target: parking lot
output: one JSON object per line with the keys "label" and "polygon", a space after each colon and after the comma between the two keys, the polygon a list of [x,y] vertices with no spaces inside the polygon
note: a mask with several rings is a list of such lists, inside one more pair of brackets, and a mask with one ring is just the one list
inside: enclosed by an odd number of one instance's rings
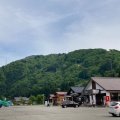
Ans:
{"label": "parking lot", "polygon": [[50,106],[52,107],[40,106],[13,106],[9,107],[2,107],[0,110],[0,120],[88,120],[86,119],[93,120],[111,120],[120,119],[120,117],[112,117],[112,116],[108,114],[108,108],[103,108],[91,107],[87,107],[71,108],[73,107],[65,108],[61,108],[60,106],[56,107]]}

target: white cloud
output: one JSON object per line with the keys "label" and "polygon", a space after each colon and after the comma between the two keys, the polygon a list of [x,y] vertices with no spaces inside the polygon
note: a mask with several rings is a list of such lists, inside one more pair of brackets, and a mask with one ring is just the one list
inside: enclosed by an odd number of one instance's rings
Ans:
{"label": "white cloud", "polygon": [[96,24],[90,24],[88,25],[87,23],[86,27],[85,25],[83,31],[80,30],[82,29],[78,29],[79,28],[81,27],[79,25],[77,29],[77,32],[76,30],[76,26],[72,27],[72,33],[71,30],[66,34],[65,33],[65,38],[63,38],[69,40],[67,47],[68,51],[67,49],[68,52],[73,51],[76,47],[76,49],[80,49],[95,48],[113,49],[117,49],[120,50],[118,42],[119,43],[120,43],[119,41],[120,35],[119,33],[120,29],[120,25],[118,24],[109,25],[101,24],[102,25]]}
{"label": "white cloud", "polygon": [[120,10],[119,6],[120,0],[91,0],[92,1],[86,0],[71,0],[67,1],[63,0],[52,0],[44,1],[34,0],[36,1],[28,0],[18,0],[17,2],[14,0],[8,1],[10,0],[1,0],[0,3],[0,49],[1,53],[0,60],[0,66],[4,65],[6,58],[10,62],[19,59],[23,58],[27,56],[41,54],[60,53],[64,53],[79,49],[96,48],[115,49],[119,49],[119,43],[120,34],[119,36],[120,26],[120,14],[119,16]]}

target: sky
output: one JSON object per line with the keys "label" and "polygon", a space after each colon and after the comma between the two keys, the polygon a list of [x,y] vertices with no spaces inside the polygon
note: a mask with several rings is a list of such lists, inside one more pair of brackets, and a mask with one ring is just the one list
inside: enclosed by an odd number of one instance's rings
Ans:
{"label": "sky", "polygon": [[74,51],[74,50],[94,48],[113,49],[120,50],[120,0],[0,0],[0,67],[10,63],[14,61],[19,60],[32,55],[45,55],[63,53],[68,53]]}

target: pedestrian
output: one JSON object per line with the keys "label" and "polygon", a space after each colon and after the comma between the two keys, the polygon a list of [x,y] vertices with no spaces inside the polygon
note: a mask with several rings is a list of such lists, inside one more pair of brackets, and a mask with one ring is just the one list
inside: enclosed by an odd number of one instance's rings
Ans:
{"label": "pedestrian", "polygon": [[92,102],[93,107],[95,107],[95,101],[93,99]]}
{"label": "pedestrian", "polygon": [[47,103],[47,107],[50,107],[49,100]]}

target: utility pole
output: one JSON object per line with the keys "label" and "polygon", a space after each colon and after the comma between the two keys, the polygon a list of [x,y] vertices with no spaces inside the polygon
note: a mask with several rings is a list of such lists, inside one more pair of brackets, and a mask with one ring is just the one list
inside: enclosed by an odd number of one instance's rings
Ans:
{"label": "utility pole", "polygon": [[44,104],[44,93],[43,95],[43,106]]}

